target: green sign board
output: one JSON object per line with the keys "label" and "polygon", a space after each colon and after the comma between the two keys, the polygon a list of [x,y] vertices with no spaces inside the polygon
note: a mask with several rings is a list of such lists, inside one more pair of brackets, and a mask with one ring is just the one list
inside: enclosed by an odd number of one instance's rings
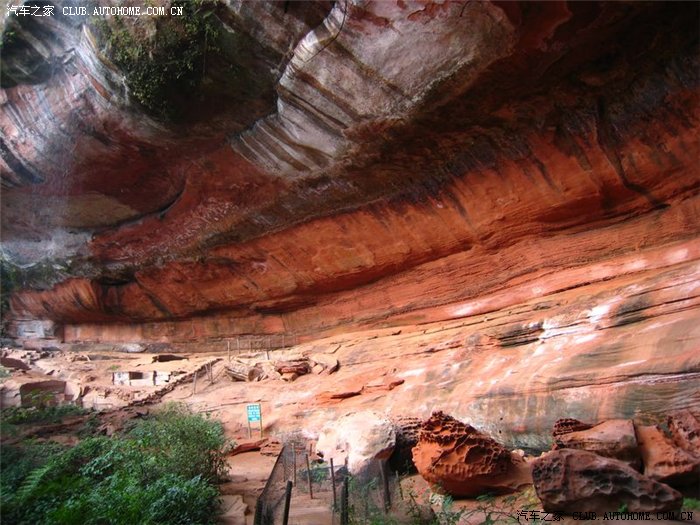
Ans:
{"label": "green sign board", "polygon": [[261,409],[260,404],[251,404],[247,406],[247,414],[248,422],[257,422],[261,421]]}

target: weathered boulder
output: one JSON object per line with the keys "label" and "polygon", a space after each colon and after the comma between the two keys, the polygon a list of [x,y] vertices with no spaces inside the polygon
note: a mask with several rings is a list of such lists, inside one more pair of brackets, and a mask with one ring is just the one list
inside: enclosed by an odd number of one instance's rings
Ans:
{"label": "weathered boulder", "polygon": [[453,496],[469,497],[476,496],[489,492],[502,493],[512,492],[521,486],[530,482],[529,468],[523,459],[516,454],[511,454],[508,450],[491,438],[472,427],[438,411],[422,424],[419,433],[419,442],[412,450],[413,461],[418,471],[425,480]]}
{"label": "weathered boulder", "polygon": [[391,419],[395,426],[396,434],[396,446],[389,460],[389,466],[395,471],[406,473],[412,473],[416,471],[412,455],[412,450],[418,443],[421,419],[413,417],[402,416]]}
{"label": "weathered boulder", "polygon": [[237,441],[235,445],[228,454],[232,456],[248,452],[261,450],[268,442],[267,437],[262,439],[255,440],[249,439],[250,440]]}
{"label": "weathered boulder", "polygon": [[255,381],[262,377],[263,371],[260,367],[251,365],[241,361],[231,361],[225,365],[224,370],[227,375],[234,381]]}
{"label": "weathered boulder", "polygon": [[572,418],[563,418],[556,421],[553,428],[552,436],[555,438],[561,435],[573,432],[590,429],[593,425],[588,424]]}
{"label": "weathered boulder", "polygon": [[700,487],[700,458],[679,447],[657,426],[638,426],[636,430],[644,466],[644,474],[649,478],[666,483],[674,487],[679,488],[690,486]]}
{"label": "weathered boulder", "polygon": [[276,362],[274,366],[278,373],[282,374],[283,378],[285,377],[285,374],[296,374],[297,377],[303,375],[307,374],[311,371],[311,367],[308,360],[293,360],[289,361],[284,361]]}
{"label": "weathered boulder", "polygon": [[23,361],[19,359],[8,357],[0,357],[0,366],[1,366],[18,370],[29,370],[30,368],[28,364]]}
{"label": "weathered boulder", "polygon": [[668,417],[667,421],[673,440],[677,446],[694,455],[700,456],[700,421],[693,413],[688,410],[682,410],[671,413]]}
{"label": "weathered boulder", "polygon": [[266,379],[281,379],[281,374],[277,371],[273,362],[269,361],[265,361],[258,363],[257,362],[255,366],[261,369],[262,372],[260,378],[261,380]]}
{"label": "weathered boulder", "polygon": [[641,467],[641,460],[633,421],[628,419],[617,419],[603,422],[587,429],[556,435],[554,441],[554,449],[577,449],[590,451],[605,457],[618,459],[637,469]]}
{"label": "weathered boulder", "polygon": [[327,354],[320,353],[316,353],[309,356],[309,360],[314,364],[314,370],[316,367],[320,367],[319,371],[314,373],[320,373],[331,374],[337,371],[339,367],[339,362],[337,358],[331,355]]}
{"label": "weathered boulder", "polygon": [[389,458],[394,449],[396,442],[396,434],[394,426],[391,421],[382,415],[371,411],[362,411],[352,413],[326,424],[320,433],[316,446],[316,451],[326,460],[333,458],[336,465],[341,465],[347,456],[348,468],[351,473],[358,473],[375,460],[385,460]]}
{"label": "weathered boulder", "polygon": [[281,373],[281,379],[287,382],[292,382],[296,380],[299,376],[299,374],[295,372],[283,372],[285,373]]}
{"label": "weathered boulder", "polygon": [[568,449],[554,450],[536,459],[532,466],[532,475],[534,487],[545,511],[550,512],[570,512],[576,508],[591,512],[617,511],[623,504],[631,512],[675,511],[680,509],[683,495],[669,486],[644,476],[623,462],[618,460],[601,456],[589,451]]}

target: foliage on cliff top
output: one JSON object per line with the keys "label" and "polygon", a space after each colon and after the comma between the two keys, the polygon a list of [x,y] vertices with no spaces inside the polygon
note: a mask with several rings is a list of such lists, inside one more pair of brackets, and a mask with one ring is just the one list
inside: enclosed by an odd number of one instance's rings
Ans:
{"label": "foliage on cliff top", "polygon": [[182,118],[184,107],[196,92],[205,76],[207,55],[217,51],[216,42],[221,27],[213,13],[219,3],[215,0],[173,0],[169,5],[183,8],[182,16],[142,17],[116,17],[100,19],[93,23],[99,41],[104,43],[106,56],[122,71],[131,96],[151,115],[162,120],[177,121]]}
{"label": "foliage on cliff top", "polygon": [[170,406],[155,416],[138,423],[125,435],[109,438],[92,436],[70,449],[51,442],[26,441],[19,446],[4,446],[0,462],[0,501],[3,511],[3,522],[22,524],[73,524],[170,523],[174,524],[213,523],[218,515],[218,492],[213,482],[225,474],[224,456],[227,445],[220,422],[191,413],[181,406]]}

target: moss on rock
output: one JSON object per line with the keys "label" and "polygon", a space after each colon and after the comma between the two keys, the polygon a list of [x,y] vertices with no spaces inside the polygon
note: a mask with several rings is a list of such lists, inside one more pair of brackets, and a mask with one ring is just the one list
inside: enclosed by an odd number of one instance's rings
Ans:
{"label": "moss on rock", "polygon": [[219,51],[216,44],[222,27],[215,14],[218,4],[216,0],[174,0],[168,5],[181,7],[184,11],[182,16],[144,17],[119,17],[101,18],[92,22],[92,27],[96,31],[98,39],[105,47],[105,55],[122,71],[131,96],[152,116],[161,120],[178,121],[184,116],[183,107],[200,86],[206,74],[207,55]]}

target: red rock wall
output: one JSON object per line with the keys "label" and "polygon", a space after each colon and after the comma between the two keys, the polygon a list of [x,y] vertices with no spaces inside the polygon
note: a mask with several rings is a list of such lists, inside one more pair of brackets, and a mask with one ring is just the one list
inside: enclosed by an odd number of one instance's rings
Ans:
{"label": "red rock wall", "polygon": [[[59,17],[48,29],[26,23],[16,33],[26,54],[5,48],[0,102],[3,257],[25,266],[42,261],[59,271],[44,283],[30,283],[12,296],[12,317],[61,323],[66,341],[151,341],[221,346],[221,338],[242,334],[293,334],[321,351],[335,346],[333,337],[355,331],[340,346],[348,381],[395,365],[408,381],[372,402],[391,411],[402,405],[421,416],[434,407],[526,445],[539,445],[556,418],[575,417],[584,420],[661,414],[669,408],[698,407],[698,278],[700,274],[700,176],[697,3],[480,2],[327,4],[247,2],[236,8],[221,7],[209,18],[241,36],[236,52],[209,57],[208,76],[191,96],[187,120],[175,124],[146,114],[123,89],[128,77],[110,61],[108,47],[93,26]],[[233,67],[262,81],[253,87],[223,75]],[[363,393],[318,413],[328,418],[368,395]],[[54,63],[50,78],[22,62]],[[236,96],[215,91],[219,81]]]}

